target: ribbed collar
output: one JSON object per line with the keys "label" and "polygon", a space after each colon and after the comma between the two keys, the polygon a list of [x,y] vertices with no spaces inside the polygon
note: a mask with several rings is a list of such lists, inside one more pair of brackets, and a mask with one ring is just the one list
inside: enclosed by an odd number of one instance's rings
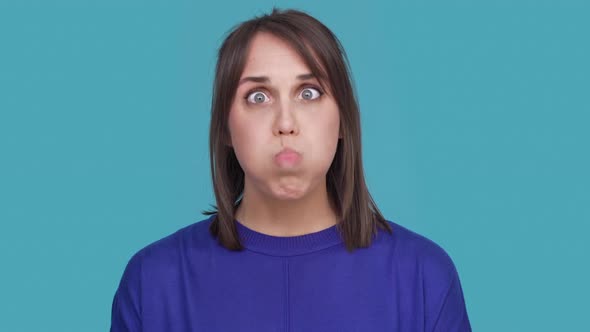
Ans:
{"label": "ribbed collar", "polygon": [[313,252],[336,245],[343,242],[337,227],[339,225],[334,225],[320,231],[303,235],[282,237],[265,234],[249,228],[236,219],[234,219],[238,233],[244,247],[253,251],[276,256],[291,256],[304,254]]}

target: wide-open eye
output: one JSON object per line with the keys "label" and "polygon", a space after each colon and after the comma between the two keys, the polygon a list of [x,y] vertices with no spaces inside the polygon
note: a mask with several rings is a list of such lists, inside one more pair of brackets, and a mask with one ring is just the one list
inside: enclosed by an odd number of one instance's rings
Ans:
{"label": "wide-open eye", "polygon": [[301,93],[301,97],[306,100],[312,100],[318,98],[322,95],[322,93],[319,89],[308,87],[304,89],[303,89]]}
{"label": "wide-open eye", "polygon": [[254,104],[258,104],[263,103],[268,100],[268,98],[264,93],[259,91],[255,91],[247,96],[247,101]]}

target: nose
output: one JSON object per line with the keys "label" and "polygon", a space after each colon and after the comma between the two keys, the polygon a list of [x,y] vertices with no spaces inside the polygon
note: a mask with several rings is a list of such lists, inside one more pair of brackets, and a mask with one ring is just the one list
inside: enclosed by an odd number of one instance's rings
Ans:
{"label": "nose", "polygon": [[281,135],[298,135],[299,131],[295,115],[295,109],[288,101],[285,103],[279,103],[278,108],[276,111],[276,115],[275,124],[273,129],[274,135],[278,136]]}

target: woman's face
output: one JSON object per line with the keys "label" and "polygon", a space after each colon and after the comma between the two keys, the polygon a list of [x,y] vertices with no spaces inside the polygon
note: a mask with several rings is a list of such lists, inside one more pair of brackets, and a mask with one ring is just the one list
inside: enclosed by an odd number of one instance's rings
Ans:
{"label": "woman's face", "polygon": [[[245,191],[254,190],[261,194],[278,199],[298,199],[325,186],[325,177],[335,155],[339,136],[339,111],[336,103],[331,95],[324,94],[317,79],[311,76],[311,72],[303,60],[287,43],[269,33],[259,32],[252,39],[247,60],[229,115],[229,127],[232,145],[238,160],[245,174]],[[292,149],[298,153],[279,153],[284,149]]]}

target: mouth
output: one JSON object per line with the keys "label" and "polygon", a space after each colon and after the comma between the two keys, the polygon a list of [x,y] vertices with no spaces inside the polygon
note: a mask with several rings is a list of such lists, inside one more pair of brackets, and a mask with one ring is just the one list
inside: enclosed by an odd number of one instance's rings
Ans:
{"label": "mouth", "polygon": [[293,166],[299,163],[301,159],[301,154],[298,152],[294,150],[289,148],[285,148],[275,155],[274,159],[276,164],[281,167],[288,167]]}

